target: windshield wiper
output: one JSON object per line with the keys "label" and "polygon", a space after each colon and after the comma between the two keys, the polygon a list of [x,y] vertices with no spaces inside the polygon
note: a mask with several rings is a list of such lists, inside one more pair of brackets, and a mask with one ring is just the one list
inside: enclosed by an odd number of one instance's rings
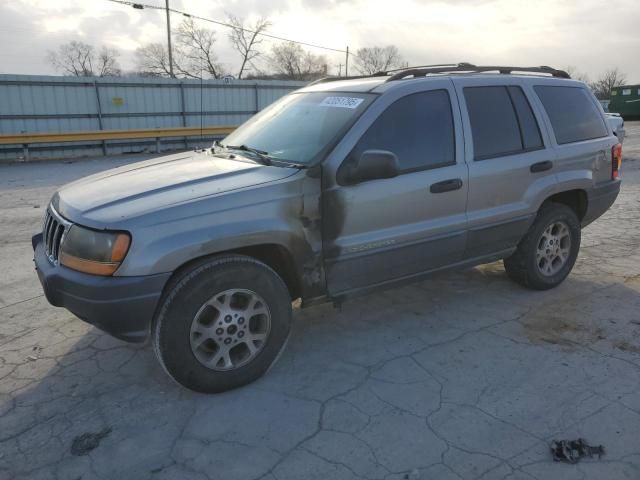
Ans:
{"label": "windshield wiper", "polygon": [[226,149],[243,151],[251,153],[255,155],[260,160],[262,164],[268,166],[272,165],[272,162],[268,152],[253,148],[243,144],[238,146],[225,145],[219,144],[221,146]]}

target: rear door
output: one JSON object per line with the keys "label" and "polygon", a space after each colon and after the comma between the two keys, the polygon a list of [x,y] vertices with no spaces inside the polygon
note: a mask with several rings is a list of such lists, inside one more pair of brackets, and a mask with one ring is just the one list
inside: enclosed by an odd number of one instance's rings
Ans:
{"label": "rear door", "polygon": [[548,134],[539,118],[540,114],[532,105],[530,88],[520,82],[518,77],[497,78],[482,76],[453,79],[461,106],[465,137],[465,154],[469,169],[469,189],[467,209],[468,225],[468,234],[464,257],[470,259],[506,252],[514,247],[527,230],[535,215],[537,198],[533,193],[553,188],[555,182],[554,171],[555,153],[549,146]]}
{"label": "rear door", "polygon": [[[458,107],[451,82],[443,79],[426,82],[415,81],[405,89],[397,88],[378,99],[337,147],[323,167],[323,250],[328,289],[332,296],[409,277],[461,260],[465,244],[467,180],[467,168],[462,155],[462,138]],[[373,180],[353,185],[342,185],[337,174],[342,164],[367,150],[384,150],[393,152],[399,159],[400,174],[393,178]]]}

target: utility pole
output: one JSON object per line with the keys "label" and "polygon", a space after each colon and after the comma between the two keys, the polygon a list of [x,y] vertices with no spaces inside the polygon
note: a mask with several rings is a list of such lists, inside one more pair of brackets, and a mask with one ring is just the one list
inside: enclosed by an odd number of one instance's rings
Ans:
{"label": "utility pole", "polygon": [[339,67],[339,71],[338,76],[341,77],[342,75],[342,68],[343,64],[339,63],[341,64],[335,65]]}
{"label": "utility pole", "polygon": [[346,49],[346,53],[345,68],[345,77],[348,77],[348,72],[349,54],[349,48],[347,45]]}
{"label": "utility pole", "polygon": [[167,29],[168,51],[170,77],[175,78],[173,67],[173,65],[171,35],[170,13],[169,6],[169,0],[165,0],[166,8]]}

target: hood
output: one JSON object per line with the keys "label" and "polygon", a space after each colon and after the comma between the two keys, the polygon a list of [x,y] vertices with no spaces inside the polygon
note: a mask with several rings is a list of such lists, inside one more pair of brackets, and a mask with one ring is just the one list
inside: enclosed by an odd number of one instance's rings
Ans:
{"label": "hood", "polygon": [[140,162],[86,177],[62,187],[52,198],[53,206],[61,215],[72,221],[91,226],[109,227],[103,222],[110,223],[199,198],[216,195],[239,189],[276,181],[295,174],[298,169],[258,165],[249,161],[233,160],[212,156],[202,152],[188,152]]}

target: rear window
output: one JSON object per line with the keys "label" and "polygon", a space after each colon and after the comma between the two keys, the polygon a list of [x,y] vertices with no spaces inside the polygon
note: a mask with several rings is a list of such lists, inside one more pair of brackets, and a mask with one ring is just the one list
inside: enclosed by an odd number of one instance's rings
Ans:
{"label": "rear window", "polygon": [[540,86],[534,88],[544,107],[550,120],[558,144],[564,144],[599,138],[606,137],[608,133],[600,112],[593,101],[590,95],[585,89],[578,87],[550,86]]}
{"label": "rear window", "polygon": [[488,86],[484,87],[467,87],[463,90],[471,125],[475,160],[481,160],[520,153],[531,150],[542,148],[543,144],[538,125],[527,99],[520,87],[514,86]]}

